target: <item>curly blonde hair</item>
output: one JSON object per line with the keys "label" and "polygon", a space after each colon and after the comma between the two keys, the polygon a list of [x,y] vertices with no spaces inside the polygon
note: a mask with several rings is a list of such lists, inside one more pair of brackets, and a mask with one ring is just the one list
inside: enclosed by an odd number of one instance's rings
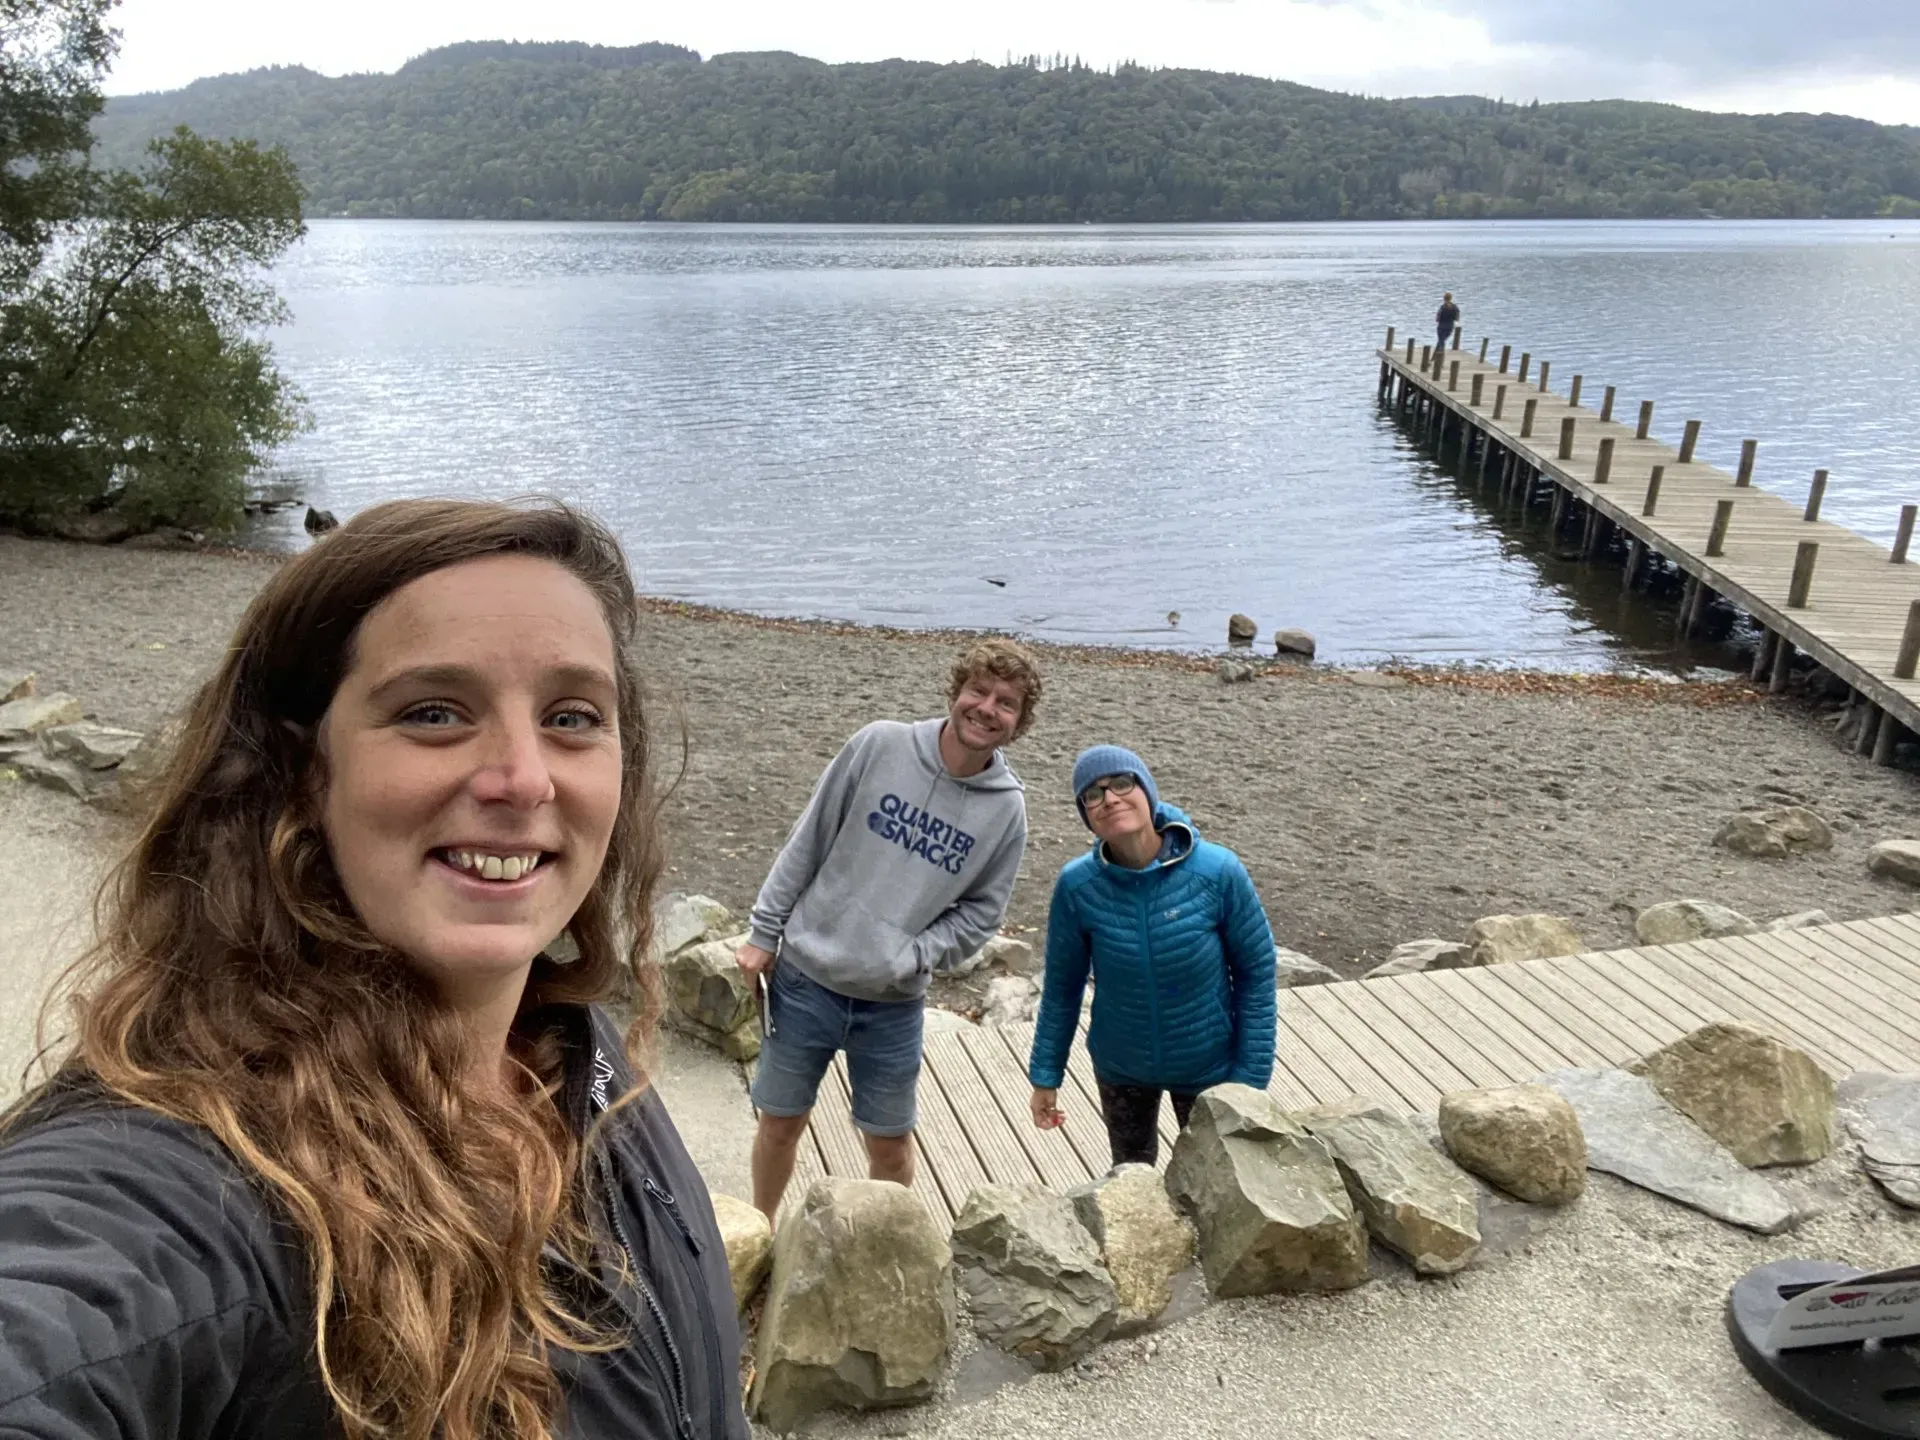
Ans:
{"label": "curly blonde hair", "polygon": [[947,699],[951,705],[968,682],[983,675],[1012,684],[1022,692],[1023,701],[1021,717],[1012,736],[1017,740],[1030,729],[1043,691],[1043,682],[1036,657],[1026,646],[1005,637],[992,637],[975,642],[956,659],[950,671]]}

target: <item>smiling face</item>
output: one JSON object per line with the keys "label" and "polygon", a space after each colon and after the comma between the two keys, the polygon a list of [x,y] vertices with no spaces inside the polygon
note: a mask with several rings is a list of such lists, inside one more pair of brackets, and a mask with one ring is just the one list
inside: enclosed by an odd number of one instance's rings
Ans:
{"label": "smiling face", "polygon": [[[1126,794],[1120,794],[1104,789],[1103,797],[1085,807],[1089,826],[1101,842],[1109,843],[1153,832],[1152,813],[1146,790],[1136,783]],[[1098,784],[1102,786],[1113,777],[1102,777]]]}
{"label": "smiling face", "polygon": [[318,743],[326,772],[321,825],[346,896],[371,934],[411,960],[450,999],[484,994],[516,979],[571,920],[601,871],[621,800],[622,767],[613,639],[592,592],[561,565],[525,556],[496,556],[449,566],[399,588],[366,616],[355,637],[350,665],[322,720]]}
{"label": "smiling face", "polygon": [[952,733],[963,749],[978,754],[984,754],[1011,742],[1019,728],[1025,705],[1025,692],[1019,685],[986,672],[978,672],[963,682],[950,704],[949,719]]}

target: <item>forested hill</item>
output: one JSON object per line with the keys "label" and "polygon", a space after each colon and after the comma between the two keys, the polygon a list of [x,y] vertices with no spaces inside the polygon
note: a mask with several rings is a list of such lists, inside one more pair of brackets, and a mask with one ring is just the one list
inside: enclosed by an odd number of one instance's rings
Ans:
{"label": "forested hill", "polygon": [[104,161],[131,164],[147,140],[183,122],[206,136],[284,142],[298,166],[312,214],[415,217],[836,221],[1304,220],[1456,217],[1920,215],[1920,131],[1833,116],[1734,117],[1630,101],[1521,106],[1465,96],[1388,102],[1237,75],[1127,67],[1101,72],[1070,62],[825,64],[784,53],[700,56],[680,47],[489,43],[452,46],[420,56],[393,74],[327,78],[297,67],[204,79],[177,92],[113,99],[97,124]]}

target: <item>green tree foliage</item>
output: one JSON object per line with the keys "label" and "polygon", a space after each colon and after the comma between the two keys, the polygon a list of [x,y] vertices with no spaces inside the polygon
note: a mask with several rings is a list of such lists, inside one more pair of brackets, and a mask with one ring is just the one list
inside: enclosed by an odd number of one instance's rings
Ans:
{"label": "green tree foliage", "polygon": [[127,154],[173,125],[285,145],[297,160],[313,210],[330,215],[399,217],[889,221],[1274,220],[1466,217],[1897,215],[1920,203],[1920,132],[1828,115],[1730,116],[1631,102],[1520,106],[1471,96],[1388,102],[1244,76],[1123,66],[1107,73],[1059,57],[1000,65],[893,62],[831,66],[785,53],[699,56],[667,45],[627,49],[496,43],[432,51],[392,74],[329,78],[288,67],[200,81],[178,92],[112,100],[96,127],[108,154]]}
{"label": "green tree foliage", "polygon": [[79,0],[53,5],[44,0],[0,0],[0,275],[15,282],[33,264],[61,216],[70,213],[84,187],[85,171],[80,159],[89,146],[89,127],[102,104],[97,82],[112,53],[114,38],[105,17],[115,0]]}
{"label": "green tree foliage", "polygon": [[39,14],[2,32],[0,115],[43,115],[42,141],[23,170],[56,172],[58,185],[0,188],[0,233],[7,248],[0,294],[0,521],[33,530],[111,539],[168,524],[200,530],[229,528],[240,519],[246,476],[301,423],[300,399],[275,369],[262,332],[285,317],[283,304],[260,273],[303,233],[299,183],[288,155],[248,141],[203,140],[184,127],[148,142],[136,168],[109,171],[87,163],[88,129],[112,43],[103,21],[110,0],[0,0],[14,15]]}

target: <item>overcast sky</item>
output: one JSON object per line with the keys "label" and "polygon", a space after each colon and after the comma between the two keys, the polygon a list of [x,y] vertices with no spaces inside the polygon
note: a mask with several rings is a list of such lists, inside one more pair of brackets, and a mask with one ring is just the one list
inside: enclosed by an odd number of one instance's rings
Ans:
{"label": "overcast sky", "polygon": [[327,74],[392,70],[417,52],[462,39],[580,40],[611,44],[666,40],[710,55],[731,50],[789,50],[829,61],[888,58],[1002,61],[1008,54],[1068,52],[1100,66],[1117,60],[1252,73],[1336,89],[1388,95],[1474,92],[1516,99],[1638,98],[1738,111],[1829,110],[1887,122],[1920,124],[1920,0],[932,0],[711,0],[669,6],[650,0],[294,0],[124,0],[117,19],[125,39],[108,88],[115,94],[174,88],[199,77],[273,64],[301,64]]}

